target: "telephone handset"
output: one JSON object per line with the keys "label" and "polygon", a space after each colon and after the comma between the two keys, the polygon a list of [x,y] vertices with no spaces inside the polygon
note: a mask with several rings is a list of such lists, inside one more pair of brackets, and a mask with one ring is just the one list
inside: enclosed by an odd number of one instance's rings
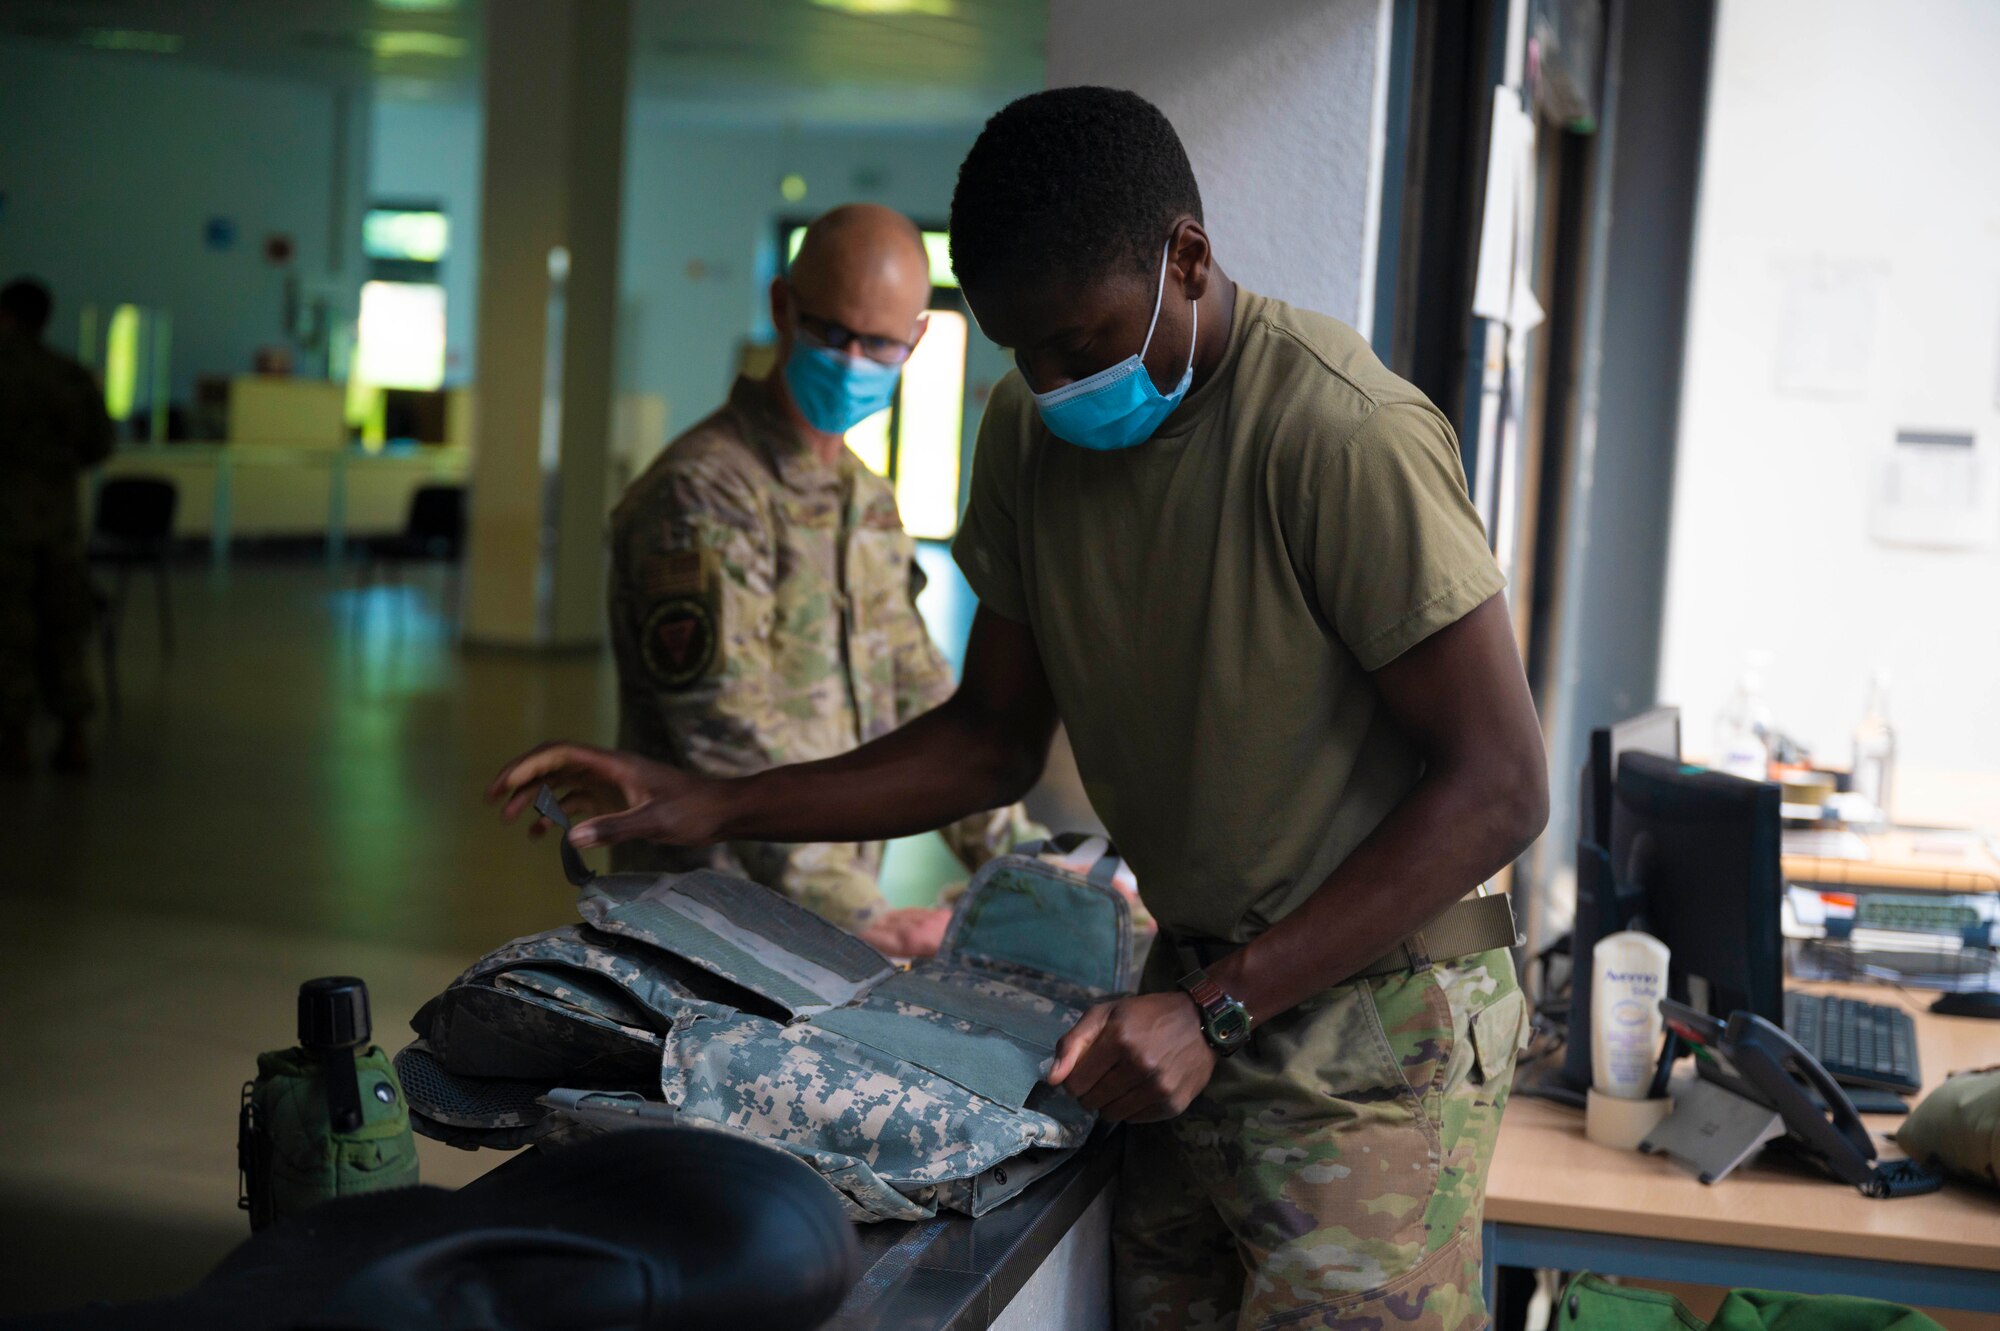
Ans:
{"label": "telephone handset", "polygon": [[[1726,1023],[1673,1000],[1663,999],[1660,1004],[1667,1026],[1686,1043],[1712,1056],[1700,1065],[1701,1076],[1781,1115],[1791,1143],[1839,1180],[1854,1185],[1866,1195],[1877,1198],[1916,1195],[1937,1190],[1942,1177],[1911,1160],[1877,1161],[1875,1146],[1847,1094],[1823,1067],[1778,1026],[1745,1010],[1732,1013]],[[1801,1081],[1811,1086],[1823,1103],[1824,1109],[1806,1094]]]}

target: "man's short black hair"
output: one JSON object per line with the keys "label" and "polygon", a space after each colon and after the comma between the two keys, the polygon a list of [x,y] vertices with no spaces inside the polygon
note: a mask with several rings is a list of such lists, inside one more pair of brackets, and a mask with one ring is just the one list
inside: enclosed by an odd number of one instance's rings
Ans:
{"label": "man's short black hair", "polygon": [[0,310],[10,316],[21,329],[32,336],[39,336],[45,329],[52,315],[53,301],[49,288],[36,279],[23,277],[13,280],[0,289]]}
{"label": "man's short black hair", "polygon": [[1169,120],[1152,104],[1130,91],[1092,86],[1051,89],[1015,100],[989,119],[960,168],[951,207],[951,251],[954,268],[962,283],[1040,273],[1068,279],[1093,279],[1122,264],[1155,272],[1173,224],[1183,216],[1203,217],[1199,191],[1183,145]]}

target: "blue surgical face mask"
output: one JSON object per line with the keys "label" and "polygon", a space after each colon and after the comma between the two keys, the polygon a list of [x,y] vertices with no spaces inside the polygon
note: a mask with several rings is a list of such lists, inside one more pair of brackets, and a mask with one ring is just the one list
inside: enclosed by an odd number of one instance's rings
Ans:
{"label": "blue surgical face mask", "polygon": [[785,382],[803,418],[816,430],[830,434],[841,434],[891,404],[902,368],[810,344],[801,336],[796,336],[784,368]]}
{"label": "blue surgical face mask", "polygon": [[1147,441],[1185,396],[1190,386],[1198,320],[1198,301],[1191,306],[1193,320],[1187,366],[1172,392],[1161,394],[1142,361],[1156,326],[1164,291],[1164,278],[1172,241],[1163,253],[1159,289],[1146,337],[1139,352],[1103,370],[1044,394],[1033,394],[1042,421],[1054,435],[1074,445],[1099,452],[1129,448]]}

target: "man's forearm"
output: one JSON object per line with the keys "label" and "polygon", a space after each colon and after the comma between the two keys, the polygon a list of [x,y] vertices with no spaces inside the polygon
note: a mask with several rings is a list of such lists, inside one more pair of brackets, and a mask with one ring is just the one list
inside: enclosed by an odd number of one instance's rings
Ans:
{"label": "man's forearm", "polygon": [[1539,832],[1546,817],[1546,789],[1536,782],[1498,784],[1488,779],[1433,769],[1300,907],[1242,949],[1209,968],[1210,975],[1260,1022],[1291,1009],[1311,996],[1354,975],[1519,855]]}
{"label": "man's forearm", "polygon": [[775,768],[731,783],[721,839],[793,842],[872,841],[917,834],[1019,799],[1040,775],[1050,735],[1028,733],[1038,727],[1013,725],[1006,717],[986,716],[956,697],[885,736],[832,759]]}

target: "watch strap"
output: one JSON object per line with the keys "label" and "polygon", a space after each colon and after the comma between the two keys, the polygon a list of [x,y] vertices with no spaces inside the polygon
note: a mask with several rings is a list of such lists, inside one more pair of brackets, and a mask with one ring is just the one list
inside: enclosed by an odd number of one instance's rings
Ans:
{"label": "watch strap", "polygon": [[[1242,1004],[1228,995],[1203,969],[1197,969],[1183,977],[1178,986],[1196,1005],[1205,1041],[1220,1054],[1227,1056],[1239,1048],[1247,1037],[1248,1014]],[[1233,1040],[1225,1040],[1217,1036],[1215,1028],[1218,1021],[1233,1008],[1243,1017],[1245,1025],[1243,1033]]]}
{"label": "watch strap", "polygon": [[1203,970],[1198,969],[1180,981],[1180,986],[1194,1001],[1205,1016],[1214,1013],[1228,999],[1221,987]]}

